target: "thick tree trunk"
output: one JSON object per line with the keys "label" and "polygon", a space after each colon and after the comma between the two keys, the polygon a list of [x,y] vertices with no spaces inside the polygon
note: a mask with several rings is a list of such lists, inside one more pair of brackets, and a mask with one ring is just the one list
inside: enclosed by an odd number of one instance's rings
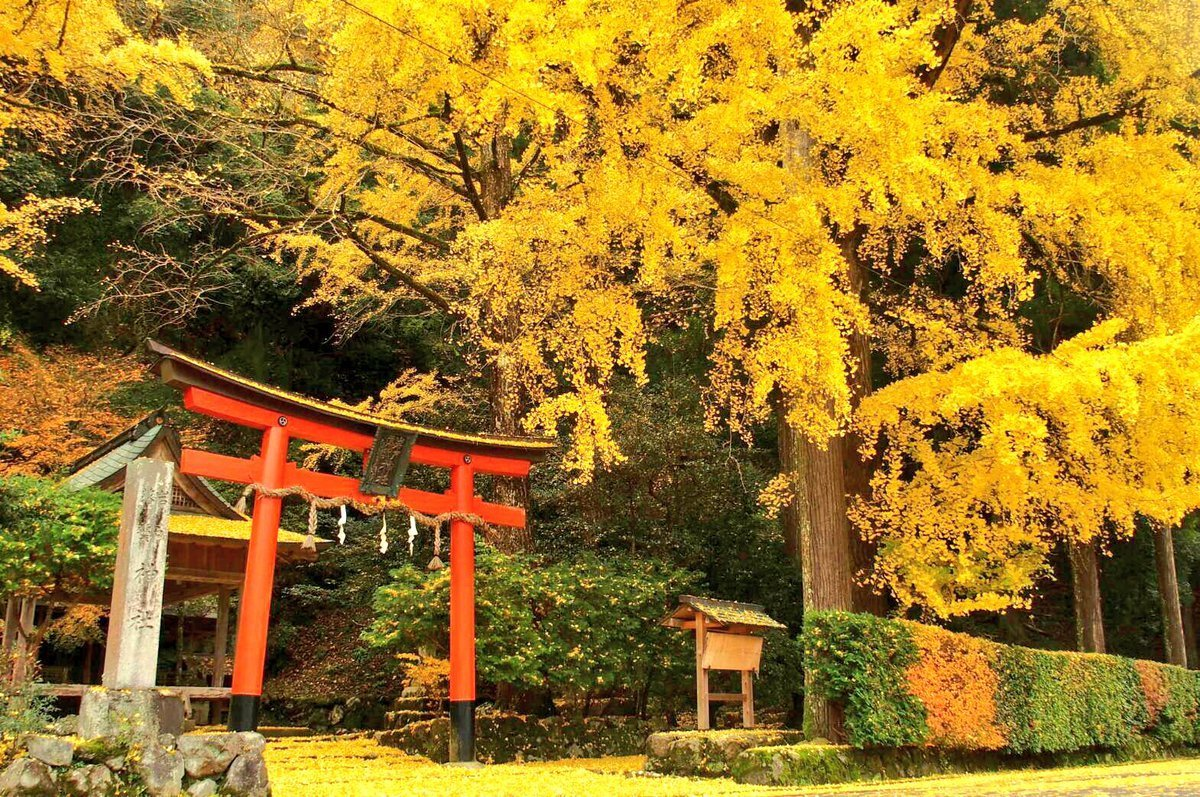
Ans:
{"label": "thick tree trunk", "polygon": [[[498,217],[512,196],[513,178],[511,154],[512,142],[508,136],[495,136],[478,155],[477,169],[471,171],[465,148],[460,155],[477,214],[484,221]],[[502,346],[490,369],[490,400],[493,431],[500,434],[517,436],[520,432],[520,386],[515,376],[513,365],[503,349],[503,344],[514,339],[519,322],[509,310],[497,316],[494,312],[489,320],[489,336]],[[491,540],[500,550],[511,553],[532,551],[533,535],[527,512],[527,526],[523,529],[498,528]],[[498,478],[494,480],[496,501],[528,509],[530,504],[528,479]]]}
{"label": "thick tree trunk", "polygon": [[1187,659],[1178,579],[1177,577],[1172,529],[1163,526],[1155,535],[1155,553],[1158,585],[1162,606],[1166,658],[1168,663],[1183,667],[1187,667]]}
{"label": "thick tree trunk", "polygon": [[[792,485],[792,498],[781,511],[785,553],[803,576],[808,572],[803,556],[802,540],[808,537],[810,528],[806,490],[807,480],[807,464],[799,450],[800,441],[796,437],[793,428],[786,422],[784,409],[777,404],[775,409],[778,429],[777,444],[780,473],[789,474]],[[812,604],[808,577],[802,579],[802,598],[805,608]]]}
{"label": "thick tree trunk", "polygon": [[[806,439],[787,422],[785,409],[780,401],[776,409],[779,431],[780,472],[792,475],[793,498],[783,513],[785,543],[798,557],[802,576],[804,612],[828,609],[850,610],[853,606],[849,528],[846,519],[841,440],[833,440],[828,448],[822,449]],[[808,737],[840,741],[844,739],[843,717],[839,706],[816,695],[812,688],[811,673],[805,672],[804,728]]]}
{"label": "thick tree trunk", "polygon": [[1069,543],[1068,548],[1072,580],[1077,646],[1081,652],[1104,653],[1106,649],[1099,575],[1098,552],[1095,544]]}
{"label": "thick tree trunk", "polygon": [[[856,527],[846,519],[850,547],[853,578],[853,604],[854,610],[883,616],[888,608],[886,598],[866,583],[874,566],[877,545],[863,538]],[[840,442],[843,465],[843,502],[847,507],[855,498],[865,498],[869,494],[872,463],[865,461],[860,452],[862,441],[857,435],[849,434]],[[859,332],[849,335],[847,340],[849,351],[855,361],[850,380],[852,410],[856,410],[863,399],[870,395],[873,388],[871,369],[872,355],[869,335]],[[867,272],[858,255],[857,246],[861,236],[857,234],[843,236],[841,243],[851,289],[854,295],[865,301],[867,286]]]}
{"label": "thick tree trunk", "polygon": [[37,668],[37,655],[40,644],[40,638],[36,631],[35,623],[37,602],[37,598],[23,598],[20,602],[13,657],[11,683],[15,686],[20,686],[36,674]]}

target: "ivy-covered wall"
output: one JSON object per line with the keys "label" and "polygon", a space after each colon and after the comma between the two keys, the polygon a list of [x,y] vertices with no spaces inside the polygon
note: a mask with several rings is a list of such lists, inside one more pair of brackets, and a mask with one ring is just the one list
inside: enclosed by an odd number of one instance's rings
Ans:
{"label": "ivy-covered wall", "polygon": [[1045,651],[1000,644],[915,623],[840,612],[813,612],[806,617],[804,633],[805,665],[812,672],[814,689],[843,705],[848,742],[857,747],[928,745],[961,750],[997,750],[1013,754],[1055,753],[1091,749],[1121,749],[1148,738],[1172,745],[1200,745],[1200,673],[1153,662],[1103,655]]}

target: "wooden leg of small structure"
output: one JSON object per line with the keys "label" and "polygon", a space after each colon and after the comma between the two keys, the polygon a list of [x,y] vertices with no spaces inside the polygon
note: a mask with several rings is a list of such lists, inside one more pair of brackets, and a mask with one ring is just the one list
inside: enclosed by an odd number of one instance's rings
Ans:
{"label": "wooden leg of small structure", "polygon": [[709,703],[708,672],[704,667],[704,651],[706,643],[706,618],[699,612],[696,616],[696,679],[697,701],[697,729],[707,731],[710,727],[710,710]]}
{"label": "wooden leg of small structure", "polygon": [[5,622],[2,645],[2,651],[5,683],[11,680],[14,664],[14,649],[19,618],[18,599],[9,595],[6,603]]}
{"label": "wooden leg of small structure", "polygon": [[743,670],[741,674],[743,701],[743,726],[746,728],[753,728],[755,723],[754,710],[753,673],[749,670]]}
{"label": "wooden leg of small structure", "polygon": [[20,604],[20,608],[16,632],[16,640],[12,683],[19,686],[29,677],[31,660],[36,655],[36,651],[31,651],[27,632],[33,630],[36,610],[37,600],[33,598],[22,598]]}
{"label": "wooden leg of small structure", "polygon": [[[181,605],[180,610],[181,614],[177,617],[176,642],[176,654],[175,677],[177,686],[183,686],[183,680],[185,661],[185,618],[183,612],[183,608]],[[187,702],[185,699],[185,710],[187,707]]]}
{"label": "wooden leg of small structure", "polygon": [[213,668],[211,685],[218,688],[225,686],[225,674],[227,653],[230,610],[231,589],[227,587],[221,587],[218,592],[216,627],[214,639]]}
{"label": "wooden leg of small structure", "polygon": [[91,642],[85,643],[85,655],[82,667],[82,674],[81,683],[89,686],[92,682],[92,672],[94,664],[94,658],[95,644]]}

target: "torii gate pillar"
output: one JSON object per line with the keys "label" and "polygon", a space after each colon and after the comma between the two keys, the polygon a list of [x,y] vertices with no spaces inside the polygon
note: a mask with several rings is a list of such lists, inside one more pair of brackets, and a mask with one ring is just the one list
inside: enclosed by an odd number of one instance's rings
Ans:
{"label": "torii gate pillar", "polygon": [[[449,760],[453,762],[471,762],[475,760],[474,741],[476,685],[475,607],[474,584],[475,558],[474,527],[465,521],[455,519],[450,522],[450,666],[449,699],[450,725]],[[474,491],[474,474],[469,455],[464,455],[465,463],[452,468],[450,490],[458,506],[470,506]]]}

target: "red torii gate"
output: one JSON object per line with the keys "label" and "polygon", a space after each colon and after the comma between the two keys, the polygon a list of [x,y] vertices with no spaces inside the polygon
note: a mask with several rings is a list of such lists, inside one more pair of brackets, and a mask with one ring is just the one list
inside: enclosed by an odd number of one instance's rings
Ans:
{"label": "red torii gate", "polygon": [[[471,513],[494,525],[522,528],[526,522],[523,508],[485,502],[474,493],[474,476],[478,473],[521,478],[555,446],[550,440],[460,433],[405,424],[310,399],[248,380],[149,340],[148,349],[159,358],[154,367],[165,383],[183,390],[184,406],[195,412],[263,431],[261,453],[246,460],[187,448],[182,452],[181,471],[192,475],[245,484],[258,484],[270,491],[297,485],[322,498],[346,497],[369,503],[392,491],[406,506],[428,515],[454,512]],[[230,731],[252,730],[257,727],[282,498],[258,494],[254,501],[251,536],[239,613],[229,724]],[[450,761],[474,761],[475,646],[474,587],[474,528],[469,522],[455,519],[450,522]],[[392,463],[392,484],[380,486],[378,477],[370,495],[359,480],[302,469],[288,461],[288,445],[293,438],[363,452],[365,471],[371,471],[367,460],[387,447]],[[450,490],[440,494],[398,486],[408,462],[450,469]]]}

